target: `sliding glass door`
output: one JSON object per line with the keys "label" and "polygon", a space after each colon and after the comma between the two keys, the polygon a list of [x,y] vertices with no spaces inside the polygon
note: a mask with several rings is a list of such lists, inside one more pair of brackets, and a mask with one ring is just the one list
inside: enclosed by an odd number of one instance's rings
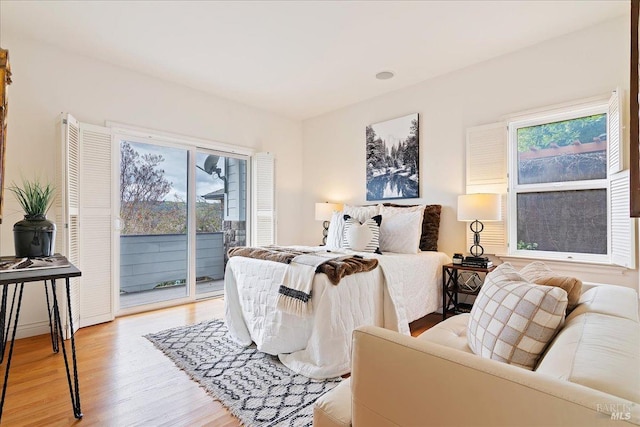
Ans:
{"label": "sliding glass door", "polygon": [[120,309],[188,297],[189,293],[188,265],[188,161],[189,153],[187,149],[122,140],[120,147]]}
{"label": "sliding glass door", "polygon": [[248,208],[248,157],[155,138],[132,136],[118,136],[120,158],[119,165],[119,260],[119,313],[130,313],[222,294],[227,252],[230,247],[247,245],[248,239],[247,216]]}
{"label": "sliding glass door", "polygon": [[247,209],[247,159],[230,157],[214,151],[198,150],[196,157],[196,200],[195,204],[196,222],[196,292],[197,296],[221,293],[223,289],[223,280],[227,251],[230,247],[247,245],[246,213]]}

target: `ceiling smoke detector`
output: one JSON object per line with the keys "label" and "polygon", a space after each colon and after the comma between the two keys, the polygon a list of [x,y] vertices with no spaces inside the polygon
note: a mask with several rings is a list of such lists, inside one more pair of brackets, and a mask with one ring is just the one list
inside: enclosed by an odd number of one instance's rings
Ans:
{"label": "ceiling smoke detector", "polygon": [[383,71],[378,73],[377,73],[375,77],[379,80],[385,80],[390,79],[394,77],[394,73],[390,71]]}

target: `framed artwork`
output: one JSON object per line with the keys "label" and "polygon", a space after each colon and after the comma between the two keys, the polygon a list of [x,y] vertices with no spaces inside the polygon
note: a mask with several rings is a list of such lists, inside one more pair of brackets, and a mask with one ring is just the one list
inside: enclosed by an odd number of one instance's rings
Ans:
{"label": "framed artwork", "polygon": [[640,112],[638,99],[639,95],[639,36],[638,24],[640,12],[640,0],[631,0],[631,27],[630,78],[630,205],[632,217],[640,217],[640,120],[639,116]]}
{"label": "framed artwork", "polygon": [[8,52],[7,50],[0,48],[0,223],[2,223],[2,210],[4,203],[4,185],[5,163],[6,140],[7,128],[7,122],[6,118],[8,111],[7,86],[11,83],[11,72],[9,63]]}
{"label": "framed artwork", "polygon": [[419,117],[417,112],[409,115],[366,126],[366,200],[370,201],[394,199],[419,198]]}

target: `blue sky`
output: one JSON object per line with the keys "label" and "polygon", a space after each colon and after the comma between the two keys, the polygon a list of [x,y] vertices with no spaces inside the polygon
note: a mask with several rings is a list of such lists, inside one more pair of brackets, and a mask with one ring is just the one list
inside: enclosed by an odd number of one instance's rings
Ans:
{"label": "blue sky", "polygon": [[[164,161],[157,166],[165,171],[165,178],[173,184],[170,192],[165,196],[164,200],[169,201],[174,201],[176,195],[183,200],[186,200],[187,187],[188,165],[187,159],[188,151],[183,149],[143,143],[129,142],[131,145],[141,156],[145,154],[157,154],[162,155]],[[216,176],[210,176],[200,169],[196,169],[196,194],[200,196],[219,189],[223,188],[223,182]],[[197,152],[196,157],[196,164],[202,168],[209,153],[203,152]],[[224,157],[220,157],[218,165],[222,170],[224,175]]]}

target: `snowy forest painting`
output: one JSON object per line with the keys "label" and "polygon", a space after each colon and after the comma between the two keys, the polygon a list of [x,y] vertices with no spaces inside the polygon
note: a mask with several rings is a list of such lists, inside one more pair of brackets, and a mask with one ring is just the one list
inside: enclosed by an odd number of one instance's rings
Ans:
{"label": "snowy forest painting", "polygon": [[367,201],[419,197],[419,126],[418,113],[366,126],[366,162]]}

